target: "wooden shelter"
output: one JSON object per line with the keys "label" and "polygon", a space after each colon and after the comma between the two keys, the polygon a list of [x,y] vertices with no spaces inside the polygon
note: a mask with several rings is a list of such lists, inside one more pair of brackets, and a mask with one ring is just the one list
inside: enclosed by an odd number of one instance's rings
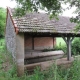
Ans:
{"label": "wooden shelter", "polygon": [[[42,49],[45,44],[43,43],[49,44],[45,46],[52,47],[55,45],[55,37],[62,37],[66,43],[67,45],[67,60],[71,61],[71,43],[74,38],[74,37],[79,36],[80,36],[80,32],[77,33],[77,35],[74,31],[76,24],[70,22],[70,18],[69,17],[59,16],[59,20],[53,19],[50,20],[48,15],[43,13],[27,13],[25,16],[21,17],[15,17],[13,16],[14,12],[14,10],[10,8],[7,8],[7,12],[6,25],[6,44],[7,48],[12,54],[14,61],[16,61],[17,66],[18,70],[18,74],[21,75],[24,73],[24,61],[25,55],[24,53],[29,51],[26,49],[31,49],[33,50],[38,49],[36,50],[41,49]],[[38,44],[41,39],[44,42],[42,43]],[[28,46],[24,45],[27,44]],[[29,53],[28,57],[30,55]]]}

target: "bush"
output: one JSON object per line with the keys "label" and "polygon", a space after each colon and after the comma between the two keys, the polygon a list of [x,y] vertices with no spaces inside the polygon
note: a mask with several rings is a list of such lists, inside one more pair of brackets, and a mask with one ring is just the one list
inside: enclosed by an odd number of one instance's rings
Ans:
{"label": "bush", "polygon": [[69,70],[68,76],[68,80],[80,80],[80,58],[79,60],[80,56],[79,56],[75,58],[73,63]]}
{"label": "bush", "polygon": [[[17,71],[15,67],[15,65],[11,64],[13,65],[9,68],[10,69],[6,71],[2,69],[2,64],[4,63],[5,59],[3,55],[4,54],[6,57],[11,57],[9,55],[7,56],[7,53],[6,55],[3,53],[0,53],[0,60],[1,58],[0,64],[0,68],[1,66],[0,71],[0,80],[80,80],[80,66],[79,62],[80,64],[80,59],[79,58],[75,59],[71,67],[66,69],[67,68],[63,68],[61,67],[56,65],[56,60],[55,62],[49,69],[45,71],[41,71],[40,68],[37,67],[34,71],[35,72],[31,75],[27,74],[29,73],[23,75],[22,77],[18,77],[17,75]],[[55,49],[60,49],[64,47],[58,47]]]}
{"label": "bush", "polygon": [[66,54],[67,53],[67,49],[66,45],[62,45],[60,46],[56,46],[55,45],[54,50],[61,50]]}
{"label": "bush", "polygon": [[43,49],[42,52],[54,51],[56,49],[53,48],[51,49]]}
{"label": "bush", "polygon": [[61,45],[59,46],[55,46],[54,48],[50,49],[44,49],[41,51],[45,52],[52,51],[61,50],[66,54],[67,53],[67,49],[66,45]]}
{"label": "bush", "polygon": [[72,53],[73,55],[77,55],[80,54],[80,38],[75,38],[72,44]]}

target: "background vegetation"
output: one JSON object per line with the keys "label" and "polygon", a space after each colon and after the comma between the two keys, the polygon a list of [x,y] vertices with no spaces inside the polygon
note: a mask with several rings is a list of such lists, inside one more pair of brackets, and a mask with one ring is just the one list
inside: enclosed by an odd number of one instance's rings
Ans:
{"label": "background vegetation", "polygon": [[[79,55],[80,53],[80,38],[79,37],[75,37],[77,38],[74,38],[73,42],[72,40],[71,51],[72,55]],[[57,46],[56,44],[55,50],[63,50],[66,54],[67,52],[66,51],[67,49],[65,41],[61,38],[57,38],[56,42],[57,40]]]}
{"label": "background vegetation", "polygon": [[0,7],[0,38],[4,37],[5,28],[6,16],[6,10],[5,9]]}
{"label": "background vegetation", "polygon": [[80,55],[80,38],[78,37],[77,39],[76,37],[72,43],[72,54],[75,55]]}
{"label": "background vegetation", "polygon": [[36,70],[35,68],[33,74],[29,75],[26,70],[25,73],[23,76],[19,77],[17,76],[17,72],[15,64],[13,63],[11,54],[7,51],[4,45],[3,44],[3,48],[0,49],[0,80],[79,80],[80,78],[80,56],[73,58],[75,59],[73,63],[72,63],[70,67],[65,68],[64,65],[61,65],[57,66],[56,64],[56,60],[55,63],[52,65],[50,65],[52,66],[45,71],[40,71],[40,68],[38,67],[36,67]]}

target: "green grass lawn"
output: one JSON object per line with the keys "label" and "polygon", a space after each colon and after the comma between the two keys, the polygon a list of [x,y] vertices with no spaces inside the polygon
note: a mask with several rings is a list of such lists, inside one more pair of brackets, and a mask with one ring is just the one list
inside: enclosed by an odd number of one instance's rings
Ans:
{"label": "green grass lawn", "polygon": [[57,46],[64,45],[66,44],[64,40],[62,39],[64,38],[58,37],[57,36],[56,41]]}

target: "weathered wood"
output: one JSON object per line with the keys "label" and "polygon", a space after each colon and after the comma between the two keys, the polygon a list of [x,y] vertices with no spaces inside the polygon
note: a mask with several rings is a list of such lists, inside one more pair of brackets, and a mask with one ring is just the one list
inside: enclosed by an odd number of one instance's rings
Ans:
{"label": "weathered wood", "polygon": [[67,47],[67,60],[71,60],[71,43],[74,38],[73,36],[72,39],[69,35],[69,37],[66,37],[62,36],[62,37],[66,43]]}
{"label": "weathered wood", "polygon": [[34,37],[32,37],[32,50],[34,50]]}
{"label": "weathered wood", "polygon": [[57,33],[44,32],[36,32],[38,33],[34,32],[25,32],[25,34],[29,36],[40,37],[63,37],[61,36],[67,37],[69,35],[71,37],[80,37],[80,35],[78,34],[69,34]]}
{"label": "weathered wood", "polygon": [[67,59],[70,60],[71,60],[71,44],[70,37],[67,37]]}
{"label": "weathered wood", "polygon": [[71,42],[73,41],[74,37],[72,37]]}
{"label": "weathered wood", "polygon": [[62,36],[62,37],[66,44],[67,44],[67,40],[66,37]]}
{"label": "weathered wood", "polygon": [[54,41],[55,41],[53,36],[53,49],[54,47]]}

